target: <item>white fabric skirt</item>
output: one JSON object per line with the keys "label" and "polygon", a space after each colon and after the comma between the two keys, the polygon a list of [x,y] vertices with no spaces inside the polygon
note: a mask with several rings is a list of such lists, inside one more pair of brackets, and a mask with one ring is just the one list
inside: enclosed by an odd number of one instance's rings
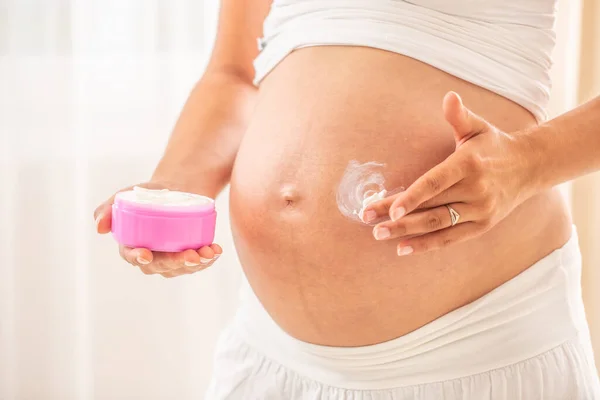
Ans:
{"label": "white fabric skirt", "polygon": [[206,396],[206,400],[322,400],[487,400],[587,400],[600,399],[600,388],[580,291],[581,260],[575,232],[567,244],[536,263],[521,274],[474,302],[449,313],[406,335],[390,341],[370,346],[340,348],[314,345],[297,340],[282,331],[269,316],[246,282],[242,289],[242,304],[236,316],[219,341],[215,356],[214,375]]}

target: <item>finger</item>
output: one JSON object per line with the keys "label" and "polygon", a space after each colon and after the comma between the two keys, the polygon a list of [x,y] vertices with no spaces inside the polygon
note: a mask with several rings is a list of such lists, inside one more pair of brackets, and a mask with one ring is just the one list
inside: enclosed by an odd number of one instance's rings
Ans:
{"label": "finger", "polygon": [[[201,261],[198,263],[190,263],[180,268],[171,270],[161,274],[163,277],[170,278],[177,277],[182,275],[191,274],[201,271],[209,267],[212,263],[217,257],[214,257],[213,260],[206,262]],[[194,252],[199,259],[201,258],[196,251],[190,250]]]}
{"label": "finger", "polygon": [[154,260],[150,263],[146,264],[144,260],[144,263],[140,262],[142,260],[139,256],[136,258],[137,264],[144,273],[148,271],[153,274],[157,274],[167,272],[171,270],[170,266],[165,264],[166,263],[161,262],[154,257]]}
{"label": "finger", "polygon": [[490,124],[482,118],[465,107],[460,97],[457,93],[450,91],[445,96],[443,100],[443,111],[445,119],[450,123],[454,130],[454,136],[457,147],[466,141],[490,128]]}
{"label": "finger", "polygon": [[119,252],[122,258],[126,260],[129,263],[135,266],[147,265],[152,262],[152,254],[150,251],[149,254],[140,250],[147,250],[145,249],[136,249],[120,245],[119,248]]}
{"label": "finger", "polygon": [[[444,229],[452,226],[452,220],[449,209],[445,205],[428,210],[414,212],[396,221],[389,221],[379,224],[374,228],[373,233],[376,240],[385,240],[414,235],[420,235]],[[460,216],[458,223],[470,221],[469,206],[462,203],[454,203],[450,205]]]}
{"label": "finger", "polygon": [[[160,272],[169,272],[180,271],[174,276],[178,276],[185,273],[191,273],[196,272],[211,264],[216,259],[214,250],[209,247],[202,247],[201,252],[190,249],[177,253],[155,252],[155,262],[159,264],[164,270]],[[217,245],[218,250],[222,251],[219,245]]]}
{"label": "finger", "polygon": [[157,264],[152,262],[153,258],[152,252],[147,249],[137,248],[135,249],[123,246],[120,246],[119,249],[120,255],[128,262],[132,265],[138,267],[144,274],[148,275],[163,272]]}
{"label": "finger", "polygon": [[483,229],[475,222],[460,223],[454,226],[402,241],[398,244],[397,251],[399,256],[414,254],[418,254],[447,247],[474,237],[483,232]]}
{"label": "finger", "polygon": [[130,248],[122,246],[122,256],[131,264],[140,268],[141,271],[145,274],[152,274],[159,273],[163,272],[167,270],[159,263],[155,261],[153,253],[150,250],[142,248]]}
{"label": "finger", "polygon": [[149,275],[158,274],[162,272],[157,271],[149,265],[140,265],[138,266],[140,270],[140,271],[146,275]]}
{"label": "finger", "polygon": [[[102,214],[106,212],[106,209],[111,207],[114,202],[114,199],[117,193],[120,193],[118,192],[114,194],[108,199],[96,208],[94,212],[94,219],[97,220],[101,215]],[[132,187],[129,187],[122,190],[123,191],[131,190]]]}
{"label": "finger", "polygon": [[153,262],[153,254],[149,249],[141,248],[134,249],[136,260],[139,264],[146,265],[147,265]]}
{"label": "finger", "polygon": [[128,249],[130,250],[130,249],[125,247],[121,245],[119,245],[119,254],[121,258],[128,262],[129,262],[125,252],[127,248]]}
{"label": "finger", "polygon": [[170,271],[170,269],[169,269],[160,263],[158,263],[155,261],[149,264],[140,264],[138,260],[138,266],[143,273],[147,275],[164,273]]}
{"label": "finger", "polygon": [[207,247],[209,248],[204,247],[195,252],[198,262],[197,264],[186,264],[184,269],[186,273],[194,273],[202,270],[212,265],[218,258],[222,253],[222,249],[218,244],[213,244]]}
{"label": "finger", "polygon": [[214,252],[216,256],[220,256],[223,252],[223,250],[220,245],[214,243],[210,245],[210,247]]}
{"label": "finger", "polygon": [[418,205],[415,210],[431,209],[437,207],[448,204],[457,203],[470,203],[477,199],[473,194],[471,189],[467,185],[463,184],[466,181],[462,180],[438,195]]}
{"label": "finger", "polygon": [[104,234],[111,232],[112,212],[112,205],[105,203],[98,207],[94,213],[95,219],[95,224],[97,233]]}
{"label": "finger", "polygon": [[[118,192],[117,192],[95,209],[94,214],[95,223],[97,232],[101,234],[107,233],[111,231],[112,209],[112,205],[114,202],[115,197]],[[122,190],[123,191],[131,190],[133,187],[129,187]]]}
{"label": "finger", "polygon": [[198,252],[200,259],[201,264],[205,265],[209,265],[214,261],[216,252],[214,251],[212,247],[208,246],[204,246],[198,250]]}
{"label": "finger", "polygon": [[394,196],[387,197],[379,201],[373,203],[366,208],[363,214],[362,220],[366,223],[370,223],[374,222],[378,219],[389,215],[389,210],[391,206],[396,198],[396,195]]}
{"label": "finger", "polygon": [[[119,191],[114,194],[108,199],[95,209],[94,214],[94,218],[97,232],[101,234],[107,233],[111,231],[111,223],[112,205],[114,202],[115,197],[119,192],[132,190],[134,186],[130,186]],[[152,182],[138,186],[143,187],[150,189],[159,189],[164,187],[164,184],[160,182]]]}
{"label": "finger", "polygon": [[461,167],[455,155],[458,153],[453,153],[443,162],[435,166],[419,178],[405,191],[397,195],[389,210],[389,215],[392,220],[396,220],[413,211],[420,205],[437,196],[464,178],[464,171]]}
{"label": "finger", "polygon": [[378,222],[376,221],[383,218],[388,219],[389,217],[389,209],[393,202],[396,198],[398,193],[400,193],[405,190],[404,187],[398,187],[398,188],[391,190],[387,192],[386,197],[381,200],[374,202],[370,204],[364,209],[363,214],[361,218],[363,222],[368,224]]}
{"label": "finger", "polygon": [[182,253],[183,263],[185,267],[198,267],[200,264],[200,257],[197,251],[193,250],[194,249],[190,249],[188,250],[187,250]]}

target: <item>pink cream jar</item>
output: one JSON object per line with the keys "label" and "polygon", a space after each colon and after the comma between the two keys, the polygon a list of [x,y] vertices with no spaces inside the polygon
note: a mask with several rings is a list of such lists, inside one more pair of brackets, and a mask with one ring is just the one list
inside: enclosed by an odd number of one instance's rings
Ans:
{"label": "pink cream jar", "polygon": [[170,252],[177,252],[189,249],[197,249],[213,243],[216,223],[216,214],[214,200],[208,197],[190,193],[166,190],[154,190],[136,187],[132,190],[118,193],[112,207],[112,232],[117,242],[125,246],[135,248],[146,248],[153,251]]}

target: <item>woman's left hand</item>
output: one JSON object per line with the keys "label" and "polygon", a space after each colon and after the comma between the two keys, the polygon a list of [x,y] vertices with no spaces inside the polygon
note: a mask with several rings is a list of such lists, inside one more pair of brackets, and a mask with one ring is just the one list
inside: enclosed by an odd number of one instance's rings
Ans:
{"label": "woman's left hand", "polygon": [[[466,108],[457,93],[449,92],[443,100],[444,117],[453,127],[457,150],[445,160],[416,180],[407,190],[372,204],[365,210],[364,217],[366,223],[389,215],[392,219],[375,225],[373,232],[376,239],[383,240],[399,238],[398,255],[416,254],[445,247],[477,236],[487,231],[508,215],[515,207],[535,192],[534,154],[525,134],[506,134]],[[450,208],[459,214],[459,218],[453,226]]]}

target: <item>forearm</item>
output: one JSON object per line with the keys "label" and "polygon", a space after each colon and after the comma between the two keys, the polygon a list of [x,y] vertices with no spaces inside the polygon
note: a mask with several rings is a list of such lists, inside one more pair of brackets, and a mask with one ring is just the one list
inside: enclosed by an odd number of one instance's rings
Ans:
{"label": "forearm", "polygon": [[240,142],[245,131],[253,108],[257,89],[247,81],[234,74],[226,72],[208,72],[197,84],[192,91],[174,128],[165,152],[154,173],[152,179],[156,181],[166,181],[184,186],[189,190],[215,197],[228,182]]}
{"label": "forearm", "polygon": [[193,89],[185,105],[175,126],[164,155],[154,173],[153,180],[168,181],[171,187],[181,186],[185,189],[213,197],[217,195],[229,181],[232,168],[239,146],[252,112],[257,91],[252,82],[254,72],[252,62],[258,53],[255,39],[262,35],[262,24],[271,4],[271,0],[222,0],[216,42],[204,76]]}
{"label": "forearm", "polygon": [[541,189],[548,188],[586,174],[600,170],[600,96],[573,110],[524,133],[529,142],[534,165],[534,178]]}

